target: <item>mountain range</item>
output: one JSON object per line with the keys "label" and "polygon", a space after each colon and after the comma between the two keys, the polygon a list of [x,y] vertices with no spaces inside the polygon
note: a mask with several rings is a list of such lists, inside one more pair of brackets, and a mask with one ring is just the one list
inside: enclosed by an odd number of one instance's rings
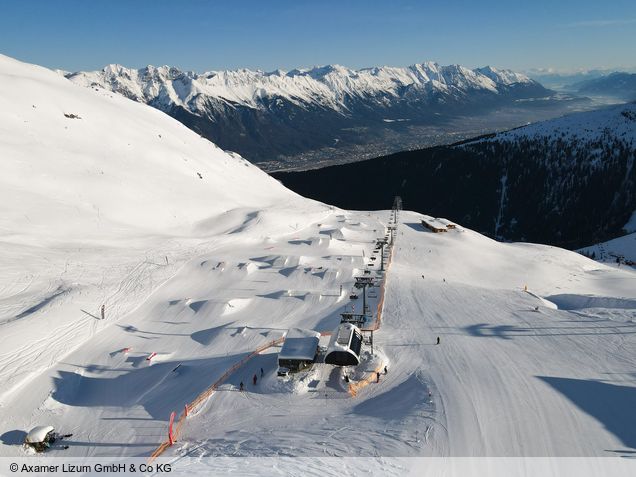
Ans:
{"label": "mountain range", "polygon": [[636,100],[636,73],[614,72],[614,73],[601,77],[578,82],[570,86],[570,89],[575,90],[581,94],[612,97],[620,100],[631,101]]}
{"label": "mountain range", "polygon": [[270,72],[242,70],[193,73],[166,66],[133,69],[111,64],[99,71],[63,73],[71,81],[84,86],[101,88],[119,93],[138,102],[145,103],[165,112],[224,149],[238,152],[252,162],[278,161],[298,158],[307,153],[327,148],[361,148],[367,152],[371,144],[386,144],[390,135],[397,151],[415,141],[419,145],[423,134],[419,126],[441,126],[459,117],[478,115],[505,105],[519,105],[524,101],[551,98],[553,93],[523,74],[489,67],[471,69],[458,65],[442,66],[432,61],[407,67],[378,67],[355,70],[338,65]]}

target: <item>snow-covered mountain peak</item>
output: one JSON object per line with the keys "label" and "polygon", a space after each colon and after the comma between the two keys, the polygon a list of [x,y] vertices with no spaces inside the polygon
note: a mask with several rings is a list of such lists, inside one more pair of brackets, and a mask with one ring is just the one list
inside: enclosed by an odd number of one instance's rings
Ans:
{"label": "snow-covered mountain peak", "polygon": [[72,73],[66,76],[73,81],[85,85],[99,85],[124,94],[138,101],[154,102],[162,91],[172,91],[174,80],[189,85],[190,90],[169,96],[179,105],[195,113],[189,102],[195,94],[203,94],[216,101],[228,102],[263,109],[263,99],[282,98],[292,102],[329,108],[343,111],[348,109],[346,104],[349,99],[381,95],[398,96],[403,88],[412,87],[422,90],[434,90],[447,91],[449,87],[459,90],[486,90],[496,93],[498,86],[514,83],[534,83],[529,78],[509,71],[490,68],[472,70],[460,65],[442,66],[435,62],[424,62],[406,67],[374,67],[355,70],[335,64],[293,70],[286,72],[280,69],[270,72],[246,69],[211,71],[200,74],[182,71],[177,68],[165,66],[157,67],[149,66],[139,70],[125,68],[119,65],[109,65],[100,71]]}
{"label": "snow-covered mountain peak", "polygon": [[521,73],[519,73],[506,69],[498,69],[490,66],[486,66],[481,68],[477,68],[476,71],[491,79],[496,83],[501,84],[508,85],[516,83],[523,83],[532,81],[529,77]]}

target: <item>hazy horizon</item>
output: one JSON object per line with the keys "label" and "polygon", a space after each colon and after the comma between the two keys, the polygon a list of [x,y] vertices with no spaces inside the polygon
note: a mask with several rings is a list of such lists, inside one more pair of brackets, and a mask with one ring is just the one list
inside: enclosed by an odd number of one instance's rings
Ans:
{"label": "hazy horizon", "polygon": [[404,66],[433,60],[443,65],[458,64],[472,68],[488,65],[517,71],[556,70],[564,73],[597,69],[621,70],[636,67],[632,44],[636,44],[636,3],[622,0],[600,5],[591,0],[551,2],[540,0],[531,4],[514,5],[501,0],[486,0],[477,4],[464,0],[435,4],[404,0],[390,2],[354,0],[346,2],[330,0],[321,3],[280,1],[265,4],[251,0],[238,3],[192,0],[176,3],[164,0],[112,1],[101,4],[71,0],[22,2],[11,0],[3,2],[0,18],[0,52],[20,60],[67,71],[95,70],[114,63],[136,68],[152,65],[166,65],[197,72],[245,68],[268,71],[310,67],[314,65],[338,64],[354,69],[376,66]]}

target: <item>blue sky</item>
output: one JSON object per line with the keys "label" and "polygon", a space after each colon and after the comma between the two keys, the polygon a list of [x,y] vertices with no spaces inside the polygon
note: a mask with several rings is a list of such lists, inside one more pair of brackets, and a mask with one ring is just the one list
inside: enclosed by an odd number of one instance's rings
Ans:
{"label": "blue sky", "polygon": [[562,0],[536,0],[412,1],[408,0],[366,1],[188,0],[0,0],[0,52],[25,61],[72,71],[98,69],[111,62],[131,67],[165,64],[195,71],[242,68],[271,70],[336,63],[355,68],[378,65],[403,66],[428,60],[446,64],[457,63],[471,67],[489,65],[524,70],[535,68],[555,68],[560,70],[587,69],[598,67],[636,66],[636,1]]}

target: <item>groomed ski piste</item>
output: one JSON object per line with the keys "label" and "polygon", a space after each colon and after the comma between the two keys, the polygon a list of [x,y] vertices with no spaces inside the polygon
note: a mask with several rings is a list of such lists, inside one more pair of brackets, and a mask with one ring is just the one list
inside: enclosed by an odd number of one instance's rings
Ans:
{"label": "groomed ski piste", "polygon": [[[167,438],[168,420],[258,347],[281,337],[291,327],[333,332],[345,307],[361,310],[361,299],[350,301],[354,278],[370,266],[376,239],[384,236],[392,212],[343,211],[299,197],[239,157],[225,153],[160,112],[105,91],[80,88],[48,70],[0,56],[0,145],[3,173],[0,179],[0,340],[0,457],[43,463],[52,458],[149,457]],[[183,423],[177,441],[162,454],[180,472],[207,475],[397,475],[436,469],[437,457],[605,458],[584,470],[600,476],[617,462],[631,464],[636,447],[636,275],[633,270],[598,263],[573,252],[543,245],[499,243],[460,226],[438,235],[422,227],[420,214],[401,211],[385,284],[381,326],[374,334],[374,355],[363,345],[363,362],[356,370],[317,364],[308,372],[278,378],[275,347],[269,348],[235,370]],[[68,435],[67,449],[34,456],[21,445],[26,432],[38,425],[50,425]],[[353,396],[343,376],[346,371],[352,383],[368,380]],[[368,378],[378,366],[388,366],[378,381]],[[485,475],[473,460],[467,469]],[[369,299],[372,313],[382,295]]]}

